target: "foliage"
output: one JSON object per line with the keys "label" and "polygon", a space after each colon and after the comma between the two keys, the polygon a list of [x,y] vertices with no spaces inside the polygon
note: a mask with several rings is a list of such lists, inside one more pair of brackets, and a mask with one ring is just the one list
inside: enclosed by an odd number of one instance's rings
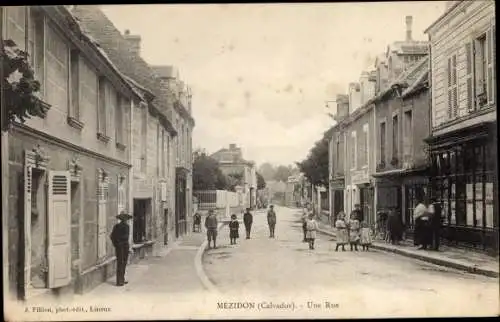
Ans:
{"label": "foliage", "polygon": [[274,178],[275,180],[280,181],[287,182],[289,177],[292,175],[292,168],[291,166],[287,166],[281,165],[277,167],[276,170]]}
{"label": "foliage", "polygon": [[260,190],[265,188],[266,186],[266,182],[263,176],[258,172],[256,172],[257,180],[257,189]]}
{"label": "foliage", "polygon": [[231,173],[226,177],[227,179],[227,184],[226,186],[228,190],[235,191],[236,186],[240,186],[243,184],[243,180],[244,176],[243,173],[237,172],[233,173]]}
{"label": "foliage", "polygon": [[329,183],[328,179],[329,175],[328,171],[329,161],[329,151],[328,140],[323,137],[322,139],[316,142],[314,146],[310,151],[308,157],[304,160],[298,163],[297,164],[299,168],[304,174],[307,179],[314,185],[319,185],[327,187]]}
{"label": "foliage", "polygon": [[197,151],[194,152],[193,173],[193,190],[224,190],[228,185],[227,179],[220,169],[217,160],[214,159],[208,156],[204,153]]}
{"label": "foliage", "polygon": [[45,117],[48,107],[35,95],[40,89],[40,83],[34,77],[34,72],[29,63],[28,53],[19,49],[13,40],[2,40],[1,52],[0,54],[2,62],[2,70],[1,85],[3,98],[3,102],[5,109],[5,117],[2,121],[2,130],[8,130],[14,121],[23,123],[28,119],[34,116],[39,117]]}

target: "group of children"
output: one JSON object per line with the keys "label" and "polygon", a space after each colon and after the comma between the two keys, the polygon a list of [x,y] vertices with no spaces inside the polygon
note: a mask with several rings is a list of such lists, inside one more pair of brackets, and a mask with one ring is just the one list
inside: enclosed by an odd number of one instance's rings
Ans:
{"label": "group of children", "polygon": [[353,251],[353,250],[358,251],[358,245],[362,246],[363,251],[368,251],[370,246],[372,242],[372,233],[370,228],[368,224],[364,221],[360,223],[356,215],[346,221],[345,213],[341,211],[338,215],[338,217],[335,223],[336,233],[336,239],[337,241],[335,250],[338,251],[340,246],[344,252],[345,250],[345,245],[348,244],[350,245],[350,250]]}

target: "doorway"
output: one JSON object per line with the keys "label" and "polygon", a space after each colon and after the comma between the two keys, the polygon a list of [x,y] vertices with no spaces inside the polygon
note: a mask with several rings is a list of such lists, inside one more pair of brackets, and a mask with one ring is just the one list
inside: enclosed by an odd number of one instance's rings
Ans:
{"label": "doorway", "polygon": [[147,225],[148,220],[150,211],[150,199],[134,199],[133,206],[133,242],[137,244],[142,243],[147,240],[148,236],[148,232]]}

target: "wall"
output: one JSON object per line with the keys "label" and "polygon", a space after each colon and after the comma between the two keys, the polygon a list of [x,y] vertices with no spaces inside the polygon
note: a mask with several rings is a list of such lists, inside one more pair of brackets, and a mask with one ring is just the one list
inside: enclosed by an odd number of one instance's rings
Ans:
{"label": "wall", "polygon": [[[416,168],[427,164],[427,145],[424,141],[430,134],[430,122],[429,117],[430,103],[429,99],[430,94],[430,90],[425,90],[409,98],[404,100],[404,104],[403,111],[410,109],[412,110],[412,123],[413,121],[412,130],[412,158]],[[404,132],[404,128],[402,128],[401,139]]]}
{"label": "wall", "polygon": [[473,29],[479,31],[489,27],[494,20],[495,14],[495,3],[492,1],[464,1],[447,14],[447,18],[433,26],[429,31],[432,51],[431,55],[432,85],[432,126],[436,127],[450,120],[448,116],[447,81],[447,59],[452,53],[457,53],[458,101],[458,117],[467,115],[467,105],[468,99],[466,81],[466,52],[464,46],[466,42],[470,41]]}

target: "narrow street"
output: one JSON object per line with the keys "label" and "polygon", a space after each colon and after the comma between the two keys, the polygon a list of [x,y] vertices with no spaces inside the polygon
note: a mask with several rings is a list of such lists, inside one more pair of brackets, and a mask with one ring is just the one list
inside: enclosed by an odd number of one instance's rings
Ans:
{"label": "narrow street", "polygon": [[[222,293],[229,295],[251,297],[260,297],[278,298],[304,296],[310,297],[306,301],[324,302],[329,299],[339,305],[339,312],[344,308],[358,307],[362,316],[364,309],[371,317],[375,313],[380,313],[409,316],[427,311],[439,314],[473,315],[477,314],[498,313],[498,308],[491,303],[497,303],[498,293],[498,284],[496,279],[465,273],[457,270],[440,267],[397,255],[373,250],[366,252],[335,251],[335,242],[328,236],[319,234],[315,250],[309,250],[307,244],[302,242],[302,233],[300,219],[300,210],[281,207],[276,207],[278,220],[275,239],[270,240],[265,213],[261,211],[255,213],[251,240],[240,238],[236,246],[229,245],[227,226],[220,232],[219,249],[212,249],[205,253],[203,260],[205,271],[209,278]],[[240,227],[240,236],[244,236],[244,228]]]}

